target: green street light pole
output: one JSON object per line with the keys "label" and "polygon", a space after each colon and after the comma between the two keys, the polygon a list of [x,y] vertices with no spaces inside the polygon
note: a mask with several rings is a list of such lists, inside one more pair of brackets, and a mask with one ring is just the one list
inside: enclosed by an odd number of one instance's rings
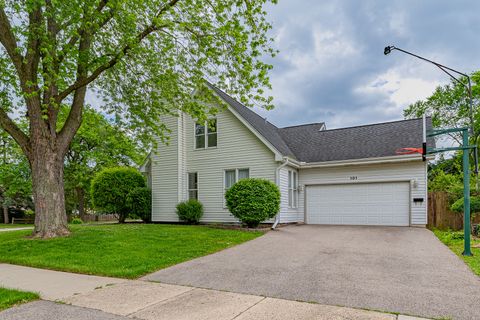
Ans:
{"label": "green street light pole", "polygon": [[469,138],[468,129],[465,127],[462,133],[463,137],[463,163],[464,185],[464,233],[464,250],[462,254],[465,256],[472,256],[471,248],[470,243],[471,234],[470,219],[470,178],[469,157],[468,150],[464,147],[469,145]]}
{"label": "green street light pole", "polygon": [[471,247],[470,215],[470,172],[469,149],[476,149],[476,146],[469,146],[469,128],[451,128],[449,129],[434,129],[427,133],[427,137],[432,137],[446,134],[454,132],[462,132],[463,141],[462,146],[430,149],[425,150],[427,154],[432,154],[441,152],[461,150],[463,151],[463,173],[464,191],[463,189],[464,197],[464,212],[463,216],[464,222],[464,250],[462,254],[465,256],[472,256]]}
{"label": "green street light pole", "polygon": [[[417,58],[430,63],[436,66],[454,80],[466,88],[469,100],[470,132],[475,141],[474,147],[469,145],[469,128],[455,128],[440,130],[433,130],[427,135],[431,137],[452,132],[462,132],[463,142],[461,147],[439,148],[437,149],[427,150],[427,154],[456,150],[462,150],[463,152],[464,195],[464,250],[462,254],[465,256],[472,256],[470,244],[471,235],[470,218],[470,174],[469,149],[473,149],[474,161],[475,167],[474,171],[477,176],[477,191],[478,189],[478,158],[476,138],[475,136],[473,118],[473,100],[471,88],[471,82],[470,77],[466,74],[415,54],[394,46],[388,46],[384,48],[384,55],[388,55],[394,50],[396,50]],[[468,83],[466,84],[451,74],[453,72],[468,79]]]}

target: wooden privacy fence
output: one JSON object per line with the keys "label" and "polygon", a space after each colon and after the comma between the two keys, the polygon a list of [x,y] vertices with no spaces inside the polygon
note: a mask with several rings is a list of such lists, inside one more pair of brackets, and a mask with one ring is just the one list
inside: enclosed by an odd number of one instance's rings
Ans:
{"label": "wooden privacy fence", "polygon": [[[459,230],[463,229],[463,214],[454,212],[449,209],[449,204],[448,195],[446,192],[438,191],[433,192],[428,192],[428,219],[427,228],[437,228],[443,230],[450,229],[455,230]],[[477,214],[473,221],[474,225],[480,223],[480,214]]]}

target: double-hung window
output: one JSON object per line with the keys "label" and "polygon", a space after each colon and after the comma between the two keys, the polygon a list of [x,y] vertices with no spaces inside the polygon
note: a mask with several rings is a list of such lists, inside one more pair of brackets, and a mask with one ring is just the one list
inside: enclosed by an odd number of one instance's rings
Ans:
{"label": "double-hung window", "polygon": [[297,173],[298,172],[289,170],[288,173],[288,206],[291,208],[297,208],[298,206],[298,180]]}
{"label": "double-hung window", "polygon": [[249,169],[247,168],[243,168],[241,169],[229,169],[224,171],[224,193],[238,181],[242,179],[249,178]]}
{"label": "double-hung window", "polygon": [[209,148],[217,146],[217,119],[210,119],[204,122],[197,122],[195,125],[195,149],[202,149]]}
{"label": "double-hung window", "polygon": [[192,173],[188,173],[188,198],[189,200],[192,199],[198,200],[198,173],[196,172],[190,172]]}

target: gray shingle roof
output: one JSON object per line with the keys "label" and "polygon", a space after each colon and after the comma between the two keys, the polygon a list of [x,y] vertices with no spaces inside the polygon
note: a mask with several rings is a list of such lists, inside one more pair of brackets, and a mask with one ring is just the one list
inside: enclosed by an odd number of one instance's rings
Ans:
{"label": "gray shingle roof", "polygon": [[[396,149],[407,147],[414,147],[418,148],[422,146],[423,135],[422,128],[422,119],[399,120],[398,121],[321,131],[316,130],[312,130],[308,127],[300,127],[288,128],[288,130],[281,130],[282,136],[296,156],[299,161],[310,162],[316,162],[346,160],[379,157],[396,156]],[[431,119],[427,119],[427,129],[431,128]],[[431,138],[428,145],[433,146],[433,141]]]}
{"label": "gray shingle roof", "polygon": [[[249,108],[240,103],[221,90],[211,84],[207,83],[220,97],[242,117],[261,135],[275,147],[281,154],[303,162],[320,162],[395,156],[397,149],[407,147],[422,147],[422,119],[411,119],[330,130],[321,130],[325,123],[315,123],[289,127],[279,128],[264,119]],[[431,119],[427,117],[427,130],[432,129]],[[428,143],[429,147],[434,147],[434,140],[429,138]]]}

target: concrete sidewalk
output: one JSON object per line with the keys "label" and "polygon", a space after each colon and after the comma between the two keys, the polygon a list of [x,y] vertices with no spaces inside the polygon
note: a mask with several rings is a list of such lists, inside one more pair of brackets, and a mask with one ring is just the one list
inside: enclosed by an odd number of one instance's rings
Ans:
{"label": "concrete sidewalk", "polygon": [[42,299],[53,301],[69,297],[76,294],[91,292],[97,288],[127,281],[122,279],[86,275],[48,270],[7,264],[0,264],[0,286],[3,287],[38,293]]}
{"label": "concrete sidewalk", "polygon": [[94,309],[107,313],[132,318],[148,320],[204,320],[208,319],[229,320],[233,319],[242,320],[265,319],[348,319],[395,320],[398,316],[379,312],[285,300],[213,290],[141,281],[130,281],[96,290],[90,293],[78,295],[63,300],[63,302],[79,307]]}
{"label": "concrete sidewalk", "polygon": [[221,320],[286,319],[374,319],[382,320],[411,319],[407,317],[373,311],[271,298],[260,296],[174,285],[137,280],[128,280],[75,274],[4,264],[0,264],[0,286],[41,293],[42,299],[60,302],[62,304],[46,301],[38,301],[11,308],[0,313],[0,320],[46,320],[63,319],[78,320],[97,319],[108,320],[135,319],[154,320],[188,320],[217,319]]}

